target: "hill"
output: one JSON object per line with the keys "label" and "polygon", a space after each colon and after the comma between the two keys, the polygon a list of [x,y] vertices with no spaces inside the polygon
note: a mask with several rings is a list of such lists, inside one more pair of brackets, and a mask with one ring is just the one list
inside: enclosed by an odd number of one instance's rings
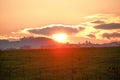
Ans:
{"label": "hill", "polygon": [[23,38],[18,41],[12,41],[4,40],[0,40],[0,49],[14,49],[27,48],[42,48],[47,47],[54,46],[58,44],[60,43],[58,43],[53,40],[49,38],[43,37],[38,37],[36,38],[30,37],[28,38]]}

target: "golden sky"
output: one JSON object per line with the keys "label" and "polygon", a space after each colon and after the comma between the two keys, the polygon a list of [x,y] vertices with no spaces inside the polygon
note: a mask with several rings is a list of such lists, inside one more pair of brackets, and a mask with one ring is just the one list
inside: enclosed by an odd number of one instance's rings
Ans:
{"label": "golden sky", "polygon": [[[74,39],[72,38],[76,36],[71,36],[71,40],[75,41],[76,40],[82,37],[81,40],[85,38],[86,39],[85,35],[92,34],[96,32],[100,32],[96,34],[98,40],[99,38],[100,40],[100,36],[103,32],[104,33],[112,34],[118,32],[120,28],[118,29],[112,30],[113,33],[108,33],[110,31],[94,29],[95,28],[91,28],[91,26],[95,26],[97,24],[92,24],[89,22],[96,20],[101,20],[105,22],[106,24],[115,23],[120,23],[120,14],[119,16],[120,10],[120,4],[119,6],[120,0],[0,0],[0,36],[1,40],[3,38],[11,37],[15,38],[26,35],[25,33],[25,29],[30,28],[40,28],[49,25],[54,24],[58,25],[56,24],[71,25],[68,27],[75,26],[76,26],[84,24],[85,29],[83,32],[79,32],[75,35],[79,38]],[[116,41],[116,37],[115,35],[115,39]],[[117,36],[117,40],[119,40],[118,38]],[[93,36],[92,36],[90,37],[95,37]],[[119,32],[118,35],[119,37]],[[16,37],[15,35],[16,33]],[[31,35],[33,35],[32,33]],[[86,17],[87,16],[89,17]]]}

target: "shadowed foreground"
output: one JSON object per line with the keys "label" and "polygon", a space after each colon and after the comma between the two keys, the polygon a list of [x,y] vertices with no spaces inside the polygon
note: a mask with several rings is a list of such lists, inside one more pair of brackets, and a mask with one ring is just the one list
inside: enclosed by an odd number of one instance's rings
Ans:
{"label": "shadowed foreground", "polygon": [[0,51],[0,80],[120,80],[120,47],[115,47],[117,48],[89,48],[63,49],[50,49],[24,50],[10,50]]}

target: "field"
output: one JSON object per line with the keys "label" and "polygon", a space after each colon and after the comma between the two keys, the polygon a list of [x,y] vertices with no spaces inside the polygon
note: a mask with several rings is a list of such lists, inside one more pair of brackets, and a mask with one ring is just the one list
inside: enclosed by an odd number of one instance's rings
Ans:
{"label": "field", "polygon": [[18,50],[8,50],[0,51],[0,80],[120,80],[120,47],[113,47],[109,48],[71,48],[51,49],[44,49]]}

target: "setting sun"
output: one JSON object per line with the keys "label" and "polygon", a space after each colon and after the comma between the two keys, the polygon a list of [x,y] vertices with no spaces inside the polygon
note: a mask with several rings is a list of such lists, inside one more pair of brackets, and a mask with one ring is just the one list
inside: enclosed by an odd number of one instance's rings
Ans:
{"label": "setting sun", "polygon": [[52,35],[53,39],[59,42],[66,42],[67,36],[68,38],[67,34],[63,33],[56,33],[58,34],[54,34]]}

